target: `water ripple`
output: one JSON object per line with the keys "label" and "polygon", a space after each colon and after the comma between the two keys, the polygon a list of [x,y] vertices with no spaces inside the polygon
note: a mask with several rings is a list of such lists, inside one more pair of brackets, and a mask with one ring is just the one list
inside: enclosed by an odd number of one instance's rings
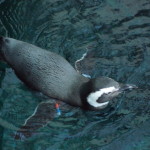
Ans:
{"label": "water ripple", "polygon": [[[112,106],[112,109],[107,110],[107,113],[93,112],[85,112],[79,109],[70,108],[65,110],[62,119],[54,120],[52,123],[38,131],[36,136],[23,142],[14,140],[11,135],[13,131],[6,129],[2,129],[3,135],[0,139],[4,150],[7,149],[38,149],[67,149],[69,146],[69,149],[100,149],[107,150],[114,149],[118,150],[123,149],[140,149],[140,146],[145,149],[150,147],[149,142],[150,132],[149,134],[150,105],[149,101],[150,93],[150,70],[149,66],[150,62],[150,44],[149,40],[150,36],[150,4],[149,0],[106,0],[52,0],[54,1],[44,0],[18,1],[17,0],[0,0],[0,29],[1,35],[8,36],[35,44],[39,46],[58,53],[67,59],[73,65],[89,48],[89,52],[80,65],[81,72],[95,77],[100,76],[108,76],[113,78],[120,82],[136,84],[140,88],[135,91],[125,94],[118,98],[119,102],[117,106]],[[13,72],[7,72],[7,69],[0,64],[0,74],[4,74],[0,78],[1,87],[0,94],[1,98],[0,103],[0,116],[13,124],[18,126],[24,122],[25,118],[32,114],[39,100],[30,90],[26,88],[18,81]]]}

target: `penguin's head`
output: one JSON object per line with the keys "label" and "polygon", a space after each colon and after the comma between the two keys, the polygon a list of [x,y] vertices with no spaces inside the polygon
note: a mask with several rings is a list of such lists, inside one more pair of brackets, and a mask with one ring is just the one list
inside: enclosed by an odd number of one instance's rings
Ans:
{"label": "penguin's head", "polygon": [[85,108],[96,110],[102,109],[106,107],[109,104],[110,100],[111,100],[117,96],[121,93],[128,90],[133,90],[131,89],[138,88],[134,85],[128,84],[120,84],[114,80],[110,78],[106,77],[100,77],[98,78],[92,79],[88,82],[85,84],[83,88],[87,88],[86,89],[83,93],[83,89],[81,95],[84,99],[84,101],[83,105],[85,105]]}

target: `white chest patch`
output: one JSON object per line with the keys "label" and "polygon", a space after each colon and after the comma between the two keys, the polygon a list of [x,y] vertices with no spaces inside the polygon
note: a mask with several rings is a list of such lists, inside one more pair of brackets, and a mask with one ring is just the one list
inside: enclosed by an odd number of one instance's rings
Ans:
{"label": "white chest patch", "polygon": [[111,92],[117,91],[118,89],[113,86],[114,87],[110,87],[101,89],[98,91],[91,93],[87,98],[88,103],[92,106],[95,107],[103,107],[108,105],[109,101],[103,103],[99,103],[97,102],[98,98],[100,98],[103,94],[107,94]]}

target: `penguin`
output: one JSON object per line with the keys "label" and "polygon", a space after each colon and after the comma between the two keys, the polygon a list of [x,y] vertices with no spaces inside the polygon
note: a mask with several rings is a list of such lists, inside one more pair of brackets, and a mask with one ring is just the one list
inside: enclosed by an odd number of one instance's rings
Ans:
{"label": "penguin", "polygon": [[59,55],[54,53],[38,47],[31,44],[14,39],[6,37],[0,37],[0,57],[3,61],[7,62],[9,66],[13,69],[18,77],[28,86],[35,90],[39,91],[48,96],[65,102],[71,105],[82,107],[86,109],[100,109],[104,108],[108,105],[109,101],[115,97],[124,90],[131,89],[137,87],[133,85],[123,85],[112,79],[107,77],[101,77],[94,79],[90,79],[83,76],[76,71],[64,58]]}
{"label": "penguin", "polygon": [[131,84],[121,84],[114,80],[108,77],[88,78],[84,76],[74,69],[74,67],[65,59],[61,56],[55,53],[49,51],[28,43],[11,38],[0,36],[0,59],[8,64],[14,71],[18,78],[22,81],[29,87],[37,91],[41,92],[51,98],[62,101],[68,104],[73,106],[80,107],[87,110],[100,110],[106,108],[109,104],[110,101],[121,93],[127,90],[131,90],[138,87]]}

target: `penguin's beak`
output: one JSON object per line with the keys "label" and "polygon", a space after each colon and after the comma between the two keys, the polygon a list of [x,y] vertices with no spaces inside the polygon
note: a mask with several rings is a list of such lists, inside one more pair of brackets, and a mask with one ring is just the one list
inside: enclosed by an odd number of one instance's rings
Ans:
{"label": "penguin's beak", "polygon": [[119,90],[121,92],[130,90],[139,88],[135,85],[129,84],[124,84],[126,85],[122,85]]}

